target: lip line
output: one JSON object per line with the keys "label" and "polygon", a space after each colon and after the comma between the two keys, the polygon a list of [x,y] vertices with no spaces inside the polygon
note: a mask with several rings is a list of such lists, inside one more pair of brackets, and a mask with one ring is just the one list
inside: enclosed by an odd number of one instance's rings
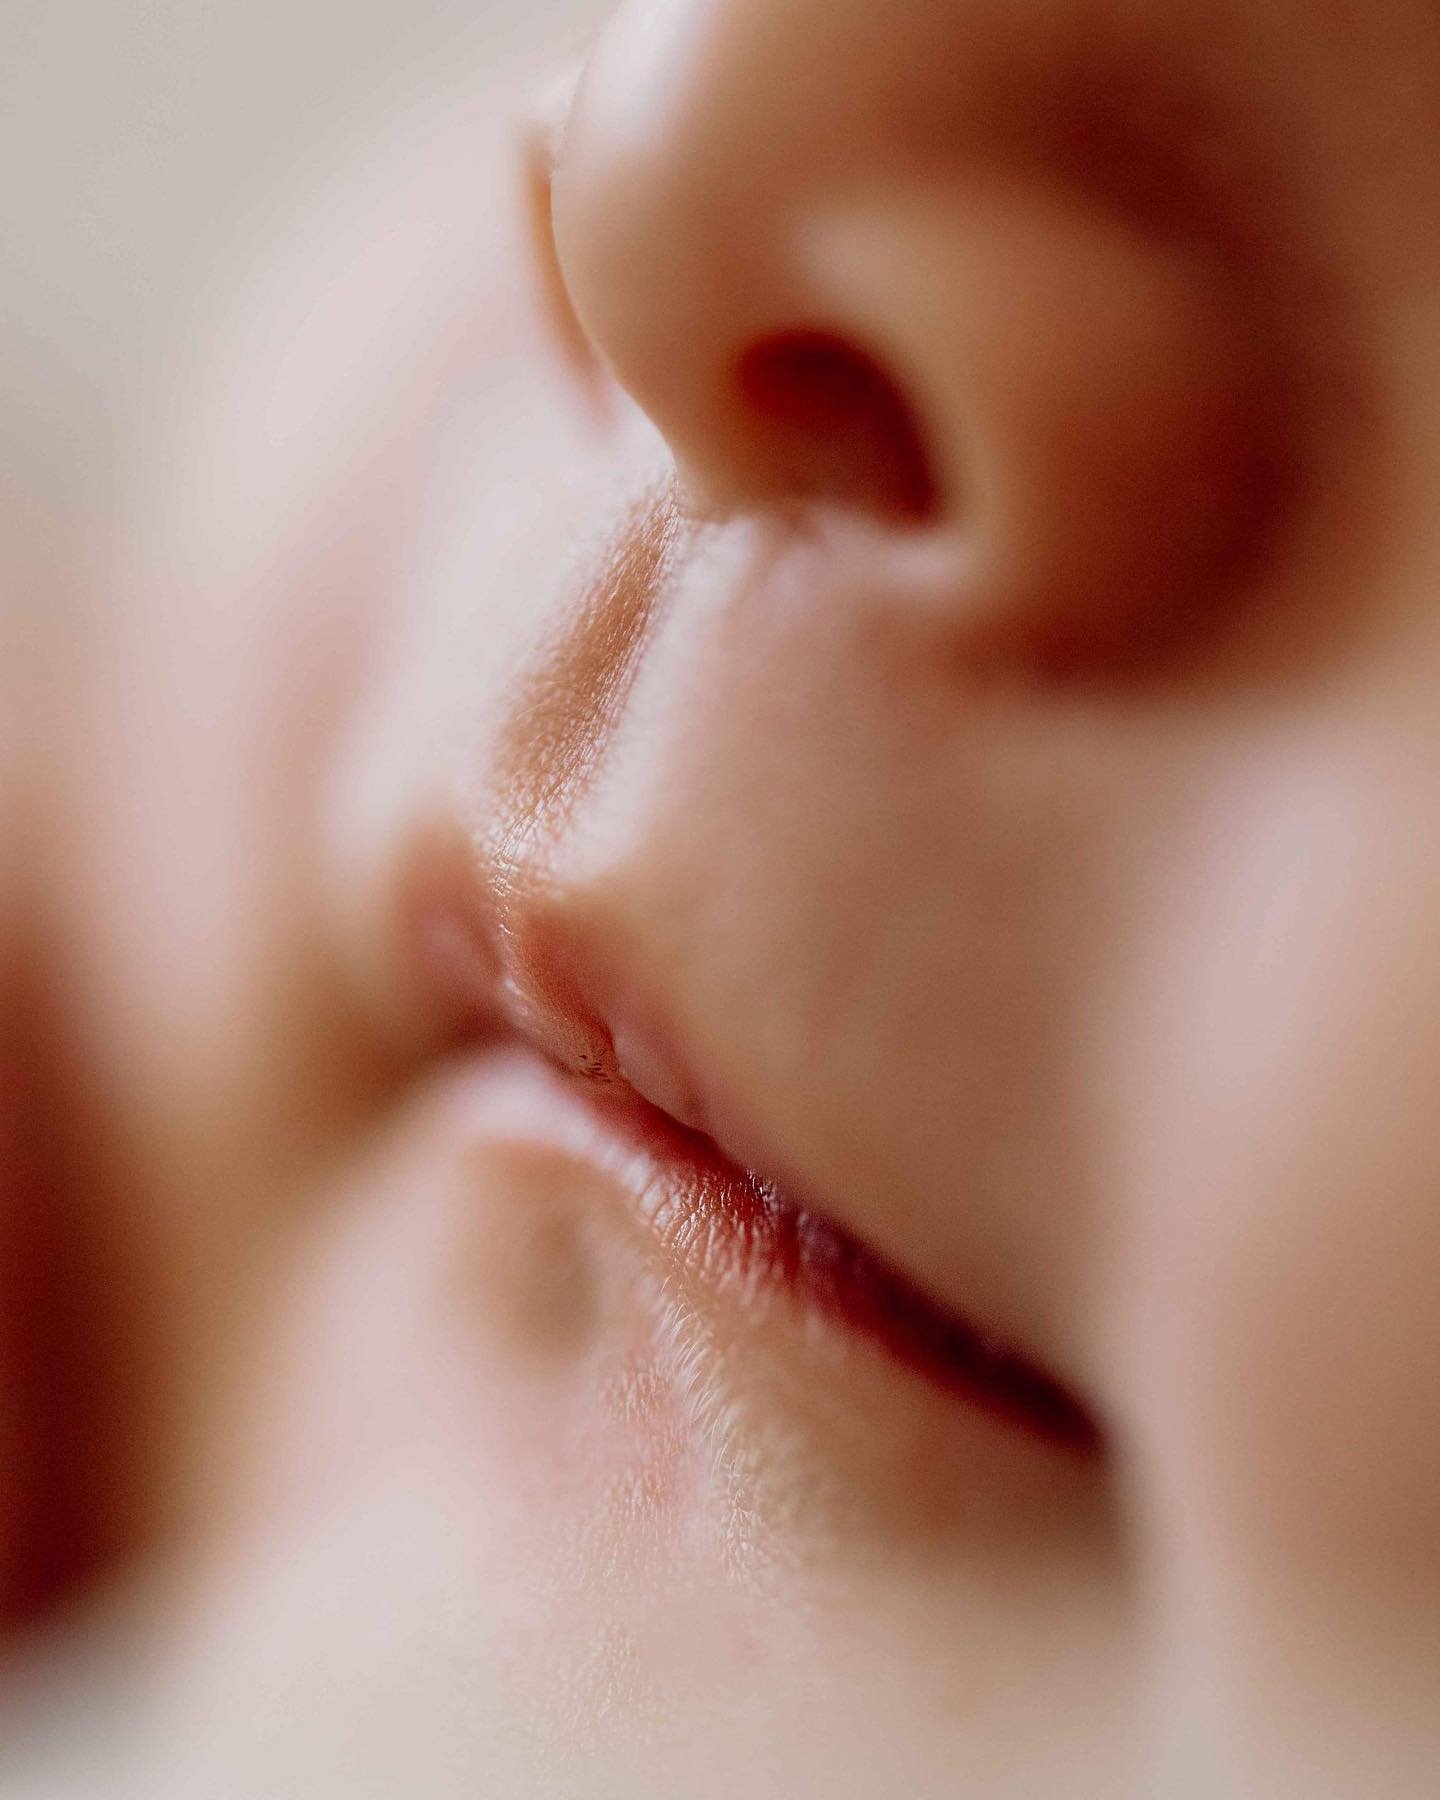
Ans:
{"label": "lip line", "polygon": [[[568,1145],[617,1177],[668,1255],[688,1257],[700,1277],[780,1292],[858,1334],[940,1387],[1050,1444],[1084,1456],[1103,1452],[1105,1437],[1094,1415],[1072,1392],[994,1336],[975,1326],[864,1241],[808,1187],[757,1172],[766,1156],[746,1154],[728,1116],[714,1113],[715,1094],[696,1084],[690,1061],[675,1062],[669,1071],[694,1099],[698,1126],[683,1124],[635,1089],[620,1066],[608,1020],[618,1001],[615,963],[571,919],[565,927],[548,909],[523,910],[502,933],[495,912],[495,884],[469,866],[456,888],[444,882],[421,913],[426,927],[410,944],[449,1017],[450,1051],[525,1058],[561,1088],[573,1108],[606,1127],[608,1150],[593,1139]],[[652,1016],[622,1004],[617,1010],[639,1028]],[[437,916],[446,926],[447,948],[434,940]],[[667,1033],[653,1044],[672,1065]]]}
{"label": "lip line", "polygon": [[1102,1433],[1081,1403],[1038,1368],[942,1306],[823,1212],[790,1200],[774,1183],[731,1159],[712,1138],[680,1124],[630,1088],[604,1076],[582,1075],[558,1066],[526,1036],[512,1030],[475,1041],[471,1048],[491,1061],[510,1059],[513,1079],[505,1083],[492,1125],[503,1136],[555,1143],[557,1109],[550,1103],[537,1118],[537,1075],[570,1112],[559,1147],[598,1165],[618,1182],[663,1253],[710,1288],[741,1294],[774,1293],[847,1329],[950,1395],[1059,1450],[1089,1456],[1102,1449]]}

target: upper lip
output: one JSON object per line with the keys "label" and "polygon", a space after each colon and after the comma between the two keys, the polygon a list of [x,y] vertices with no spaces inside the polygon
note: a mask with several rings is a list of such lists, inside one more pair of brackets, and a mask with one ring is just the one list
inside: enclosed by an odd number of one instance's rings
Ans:
{"label": "upper lip", "polygon": [[974,1388],[976,1371],[999,1372],[1024,1405],[1009,1407],[1071,1442],[1094,1443],[1095,1428],[1084,1408],[1052,1380],[929,1297],[858,1237],[857,1205],[828,1204],[807,1175],[804,1158],[786,1163],[783,1148],[753,1139],[743,1097],[715,1087],[666,1027],[668,1007],[636,981],[643,969],[623,891],[557,876],[553,853],[566,843],[626,703],[631,680],[684,537],[672,497],[662,485],[635,507],[589,588],[539,644],[538,662],[520,670],[484,765],[476,832],[452,816],[441,833],[412,855],[404,905],[414,920],[414,907],[450,962],[447,995],[467,1039],[513,1036],[528,1042],[602,1098],[622,1124],[638,1125],[680,1162],[698,1157],[731,1182],[730,1192],[766,1197],[750,1224],[809,1293],[929,1368]]}
{"label": "upper lip", "polygon": [[[1084,1403],[1028,1360],[924,1293],[807,1195],[802,1205],[737,1149],[736,1138],[715,1123],[716,1113],[702,1083],[658,1033],[628,1021],[618,1035],[593,997],[582,957],[547,917],[528,914],[492,935],[473,960],[486,971],[479,994],[470,989],[465,1039],[517,1041],[541,1053],[623,1132],[640,1141],[658,1168],[683,1169],[692,1201],[707,1208],[707,1227],[721,1226],[731,1243],[721,1262],[742,1265],[744,1282],[777,1281],[884,1347],[929,1378],[1061,1444],[1088,1451],[1098,1446],[1099,1430]],[[676,1245],[694,1236],[684,1230],[668,1234]],[[674,1205],[663,1209],[673,1225]],[[702,1234],[713,1247],[716,1232]]]}

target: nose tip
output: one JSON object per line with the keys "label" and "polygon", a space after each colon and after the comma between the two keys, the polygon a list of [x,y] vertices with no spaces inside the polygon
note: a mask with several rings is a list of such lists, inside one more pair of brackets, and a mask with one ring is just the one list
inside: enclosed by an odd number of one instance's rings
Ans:
{"label": "nose tip", "polygon": [[830,78],[845,65],[834,53],[813,57],[802,89],[791,83],[803,7],[758,5],[755,0],[680,0],[679,4],[622,7],[581,78],[551,186],[558,254],[577,314],[614,374],[668,441],[693,509],[702,514],[813,503],[839,505],[900,523],[932,517],[943,485],[923,413],[875,320],[847,314],[843,293],[805,266],[805,235],[838,150],[833,109],[845,107]]}
{"label": "nose tip", "polygon": [[[754,81],[737,86],[732,66],[748,8],[709,7],[711,31],[658,30],[626,31],[626,14],[599,49],[580,86],[551,185],[558,254],[576,313],[616,377],[668,441],[693,511],[706,516],[767,507],[840,506],[896,523],[920,523],[935,517],[945,483],[926,417],[877,321],[847,307],[844,291],[804,265],[816,183],[765,119],[767,104]],[[683,6],[657,9],[673,22],[688,12]],[[785,121],[799,139],[807,136],[793,112]]]}
{"label": "nose tip", "polygon": [[[1044,628],[1059,619],[1069,639],[1130,628],[1141,606],[1180,606],[1248,560],[1278,498],[1269,342],[1237,285],[1227,245],[1208,257],[1201,219],[1157,232],[1137,181],[1131,217],[1124,183],[1092,192],[1080,155],[1045,159],[1012,120],[1024,88],[985,93],[987,60],[958,19],[945,57],[910,41],[882,7],[836,3],[827,28],[805,1],[682,0],[625,9],[582,81],[554,179],[557,247],[578,315],[616,376],[668,441],[695,512],[841,507],[901,533],[922,526],[951,559],[954,591],[968,620]],[[918,154],[906,83],[936,85],[930,63],[954,76],[946,123]]]}

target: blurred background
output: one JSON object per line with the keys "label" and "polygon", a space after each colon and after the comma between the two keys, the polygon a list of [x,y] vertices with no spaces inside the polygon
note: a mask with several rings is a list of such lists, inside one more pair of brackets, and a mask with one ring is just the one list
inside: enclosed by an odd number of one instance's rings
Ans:
{"label": "blurred background", "polygon": [[[315,198],[453,94],[486,106],[492,72],[515,65],[545,67],[579,53],[606,0],[175,0],[0,0],[0,847],[0,1186],[50,1206],[48,1139],[22,1115],[50,1075],[28,978],[35,944],[51,950],[48,912],[36,915],[27,868],[36,841],[28,827],[50,810],[48,742],[76,702],[74,691],[48,684],[53,644],[91,640],[92,607],[122,612],[105,547],[160,420],[229,314],[246,314],[245,291],[316,209]],[[82,1735],[103,1763],[112,1756],[104,1698],[135,1659],[133,1624],[122,1603],[117,1647],[98,1623],[92,1673],[86,1640],[39,1649],[34,1696],[13,1659],[0,1700],[0,1791],[26,1792],[17,1762],[33,1752],[39,1791],[56,1794],[48,1759],[67,1760]],[[37,1562],[7,1591],[6,1529],[39,1492],[48,1506],[59,1460],[17,1479],[13,1431],[35,1427],[23,1378],[0,1395],[0,1610],[10,1603],[23,1623],[91,1574],[91,1541],[61,1507]],[[80,1368],[78,1417],[88,1430],[92,1341],[63,1307],[32,1333],[0,1317],[0,1371],[36,1369],[42,1422],[68,1418],[67,1369]],[[26,1256],[23,1272],[68,1280],[76,1256],[66,1213]],[[37,1214],[0,1204],[0,1263]],[[115,1770],[63,1792],[119,1793]],[[18,1117],[8,1077],[21,1073]],[[46,1362],[57,1333],[63,1354]]]}
{"label": "blurred background", "polygon": [[0,244],[0,526],[12,559],[39,579],[102,503],[171,361],[222,302],[228,281],[251,265],[269,223],[306,183],[437,87],[451,87],[469,71],[574,33],[579,42],[604,0],[249,0],[5,0],[0,7]]}
{"label": "blurred background", "polygon": [[[330,217],[316,195],[345,194],[356,170],[456,95],[483,111],[515,69],[525,79],[580,52],[605,0],[223,0],[0,0],[0,774],[0,1186],[45,1196],[37,1215],[0,1204],[0,1266],[21,1266],[7,1232],[28,1231],[24,1266],[69,1271],[75,1250],[14,1221],[63,1215],[48,1197],[50,1140],[21,1116],[43,1113],[34,1096],[71,1098],[40,1052],[56,1031],[48,1015],[36,1025],[33,968],[48,967],[57,934],[48,897],[61,889],[50,821],[63,815],[60,766],[96,692],[71,680],[70,645],[94,649],[104,688],[117,640],[95,625],[130,617],[111,528],[133,514],[142,471],[169,412],[193,402],[192,372],[230,325],[251,315],[256,278]],[[7,1435],[23,1407],[0,1389],[0,1614],[7,1600],[6,1526],[18,1482]],[[64,1414],[64,1385],[47,1348],[33,1353],[44,1420]],[[48,1304],[34,1309],[78,1369],[91,1351]],[[55,1524],[56,1555],[89,1572],[83,1533]],[[26,1365],[10,1318],[0,1317],[0,1369]],[[42,1558],[33,1585],[42,1599],[65,1584]],[[278,314],[284,332],[304,306]]]}

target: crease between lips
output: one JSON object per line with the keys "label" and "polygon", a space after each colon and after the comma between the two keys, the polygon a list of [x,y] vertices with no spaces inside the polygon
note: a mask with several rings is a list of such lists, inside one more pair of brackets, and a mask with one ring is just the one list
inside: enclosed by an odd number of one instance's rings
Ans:
{"label": "crease between lips", "polygon": [[[745,1298],[780,1292],[799,1312],[809,1309],[862,1338],[939,1389],[1069,1452],[1096,1453],[1101,1442],[1098,1426],[1081,1402],[1035,1365],[932,1298],[809,1200],[801,1205],[767,1176],[733,1158],[716,1138],[682,1121],[621,1075],[618,1055],[609,1070],[581,1072],[558,1063],[513,1021],[482,1034],[490,1055],[510,1061],[516,1077],[508,1089],[514,1114],[501,1126],[525,1134],[528,1116],[518,1065],[526,1062],[594,1123],[595,1133],[570,1146],[616,1175],[663,1251],[708,1285]],[[628,1051],[653,1073],[657,1091],[687,1092],[662,1058],[631,1032]]]}
{"label": "crease between lips", "polygon": [[496,1099],[512,1116],[495,1120],[503,1136],[550,1138],[534,1114],[534,1084],[514,1077],[519,1066],[542,1075],[597,1127],[567,1146],[615,1176],[663,1251],[712,1287],[718,1285],[740,1299],[766,1291],[863,1338],[930,1384],[1068,1452],[1091,1456],[1104,1448],[1100,1426],[1082,1402],[1032,1361],[929,1294],[827,1213],[823,1198],[806,1190],[803,1202],[731,1147],[730,1134],[712,1122],[706,1099],[653,1031],[617,1017],[615,1034],[598,1014],[545,1028],[556,990],[578,996],[583,976],[551,943],[542,995],[516,971],[511,941],[480,921],[462,895],[453,911],[433,889],[412,946],[449,1012],[451,1051],[478,1053],[512,1069]]}
{"label": "crease between lips", "polygon": [[[431,961],[427,975],[445,991],[463,1043],[523,1045],[607,1123],[614,1141],[649,1163],[648,1185],[637,1191],[634,1166],[624,1180],[671,1253],[692,1256],[697,1245],[706,1246],[700,1273],[773,1288],[867,1338],[932,1381],[1056,1442],[1086,1452],[1099,1446],[1099,1432],[1086,1409],[1055,1380],[930,1297],[826,1213],[822,1196],[799,1203],[735,1151],[734,1131],[717,1125],[706,1095],[659,1036],[595,993],[596,958],[577,954],[574,921],[560,918],[544,872],[604,763],[662,597],[687,543],[669,485],[661,483],[630,510],[594,577],[521,675],[487,775],[484,829],[438,886],[441,910],[448,894],[461,937],[474,934],[471,956],[449,941],[443,968]],[[433,931],[431,954],[447,935]]]}

